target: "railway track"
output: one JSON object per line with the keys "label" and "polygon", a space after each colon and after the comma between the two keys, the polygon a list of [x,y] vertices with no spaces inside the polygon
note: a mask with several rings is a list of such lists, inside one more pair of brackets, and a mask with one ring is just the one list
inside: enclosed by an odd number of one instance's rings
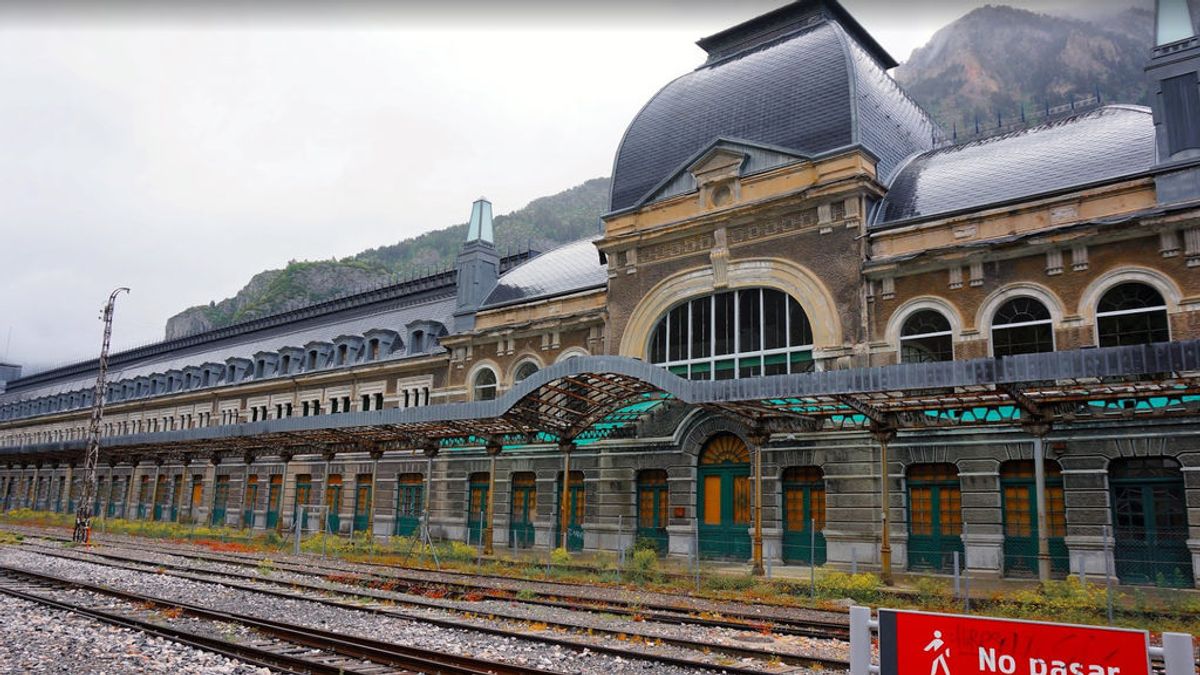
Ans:
{"label": "railway track", "polygon": [[[548,671],[439,652],[233,613],[85,583],[0,564],[0,592],[31,602],[133,629],[258,665],[290,673],[357,673],[369,675],[417,673],[455,675],[541,675]],[[147,608],[163,608],[204,620],[244,626],[263,636],[248,643],[234,642],[148,621],[134,615]],[[48,596],[58,591],[80,591],[112,597],[131,606],[127,611],[120,611]]]}
{"label": "railway track", "polygon": [[[505,637],[517,637],[577,651],[588,651],[694,669],[709,670],[716,669],[744,675],[760,675],[771,672],[760,668],[716,665],[706,661],[638,651],[593,642],[481,625],[467,621],[457,621],[407,613],[396,609],[394,605],[414,605],[419,607],[528,624],[532,622],[579,634],[605,634],[649,645],[665,644],[706,654],[721,654],[729,657],[827,670],[847,670],[848,663],[841,660],[754,647],[747,647],[624,631],[605,630],[583,625],[510,615],[492,610],[458,610],[433,602],[409,601],[388,593],[369,590],[351,591],[330,588],[321,584],[266,578],[249,573],[241,574],[198,569],[168,563],[147,561],[111,553],[103,553],[93,550],[78,553],[89,557],[81,557],[74,552],[26,545],[22,548],[42,555],[108,566],[138,572],[166,575],[289,599],[297,599],[350,610],[367,612],[403,620],[427,623],[446,628],[482,632]],[[346,601],[335,599],[331,594],[346,597]]]}
{"label": "railway track", "polygon": [[[471,582],[472,575],[453,572],[436,572],[355,562],[360,567],[375,568],[373,572],[316,561],[307,561],[303,564],[272,561],[277,569],[303,575],[324,577],[345,584],[354,584],[371,589],[379,588],[420,595],[434,590],[447,597],[461,598],[469,596],[487,600],[511,601],[564,609],[600,612],[642,620],[673,622],[699,626],[770,632],[776,634],[828,639],[847,640],[849,635],[848,620],[793,619],[760,607],[758,613],[732,611],[700,612],[691,607],[644,601],[628,602],[617,599],[600,600],[580,595],[572,595],[569,588],[580,585],[560,582],[530,582],[541,585],[548,583],[566,589],[562,592],[525,594],[517,601],[514,590]],[[139,548],[191,559],[254,568],[261,564],[262,558],[230,553],[219,554],[177,549],[139,542]],[[522,583],[521,579],[492,575],[478,575],[513,587]],[[443,577],[454,577],[458,581],[446,581]],[[45,536],[52,539],[61,539],[56,536]]]}

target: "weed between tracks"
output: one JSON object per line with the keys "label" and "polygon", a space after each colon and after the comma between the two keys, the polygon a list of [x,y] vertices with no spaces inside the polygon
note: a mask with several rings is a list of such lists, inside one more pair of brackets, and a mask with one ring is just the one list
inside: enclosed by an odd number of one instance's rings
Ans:
{"label": "weed between tracks", "polygon": [[[697,578],[677,567],[671,574],[651,546],[637,543],[627,551],[622,567],[611,554],[588,556],[591,566],[579,565],[577,556],[556,548],[541,563],[531,559],[481,558],[479,548],[460,542],[439,542],[432,547],[402,536],[372,539],[361,533],[351,537],[317,534],[304,538],[301,550],[354,562],[366,562],[401,567],[432,568],[435,552],[443,569],[537,581],[548,580],[672,593],[749,603],[795,606],[834,610],[843,609],[847,600],[858,604],[946,611],[962,611],[944,578],[920,577],[902,595],[884,587],[879,577],[872,573],[850,574],[833,570],[819,570],[813,587],[808,580],[764,579],[747,575],[706,571]],[[1102,584],[1083,584],[1074,578],[1024,589],[1010,590],[972,598],[977,610],[982,603],[985,613],[998,616],[1088,624],[1106,624],[1106,592]],[[251,534],[245,530],[184,523],[97,519],[93,530],[99,534],[117,534],[195,544],[218,552],[264,555],[257,567],[260,576],[270,576],[276,569],[270,554],[289,555],[294,544],[282,533]],[[1155,597],[1139,589],[1116,592],[1117,625],[1200,634],[1200,595],[1186,592],[1171,592]],[[74,525],[74,515],[20,509],[0,514],[0,524],[69,529]],[[338,573],[325,576],[326,581],[393,591],[410,587],[407,581],[369,579],[359,575]],[[18,533],[0,531],[0,545],[19,545],[24,538]],[[442,587],[410,589],[431,598],[447,597],[448,591]],[[517,600],[534,600],[540,596],[527,587],[511,594]],[[483,594],[471,593],[465,599],[483,599]]]}

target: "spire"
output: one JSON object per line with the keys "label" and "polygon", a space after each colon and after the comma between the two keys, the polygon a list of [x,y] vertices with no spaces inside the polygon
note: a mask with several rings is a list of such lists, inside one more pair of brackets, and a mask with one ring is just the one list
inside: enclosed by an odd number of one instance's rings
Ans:
{"label": "spire", "polygon": [[1185,40],[1195,36],[1195,31],[1187,0],[1157,0],[1156,35],[1156,47]]}
{"label": "spire", "polygon": [[485,197],[481,197],[473,203],[466,241],[470,242],[478,240],[488,243],[494,243],[492,212],[492,204]]}

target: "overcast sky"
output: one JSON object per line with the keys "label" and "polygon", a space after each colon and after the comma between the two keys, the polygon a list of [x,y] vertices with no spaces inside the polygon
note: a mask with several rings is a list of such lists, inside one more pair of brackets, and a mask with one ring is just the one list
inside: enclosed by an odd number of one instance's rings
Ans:
{"label": "overcast sky", "polygon": [[[368,3],[280,3],[248,13],[240,3],[181,4],[149,15],[141,3],[5,3],[0,9],[0,360],[24,364],[27,372],[96,355],[99,339],[98,311],[112,287],[129,285],[133,292],[119,301],[113,341],[118,348],[160,340],[166,319],[186,307],[231,296],[255,273],[297,259],[341,257],[467,219],[472,199],[486,194],[499,214],[610,171],[617,142],[634,113],[666,82],[701,63],[703,55],[694,40],[783,4],[778,1],[546,4],[443,2],[419,5]],[[843,0],[846,7],[901,61],[940,27],[984,2]],[[1011,4],[1054,11],[1072,3],[1030,0]]]}

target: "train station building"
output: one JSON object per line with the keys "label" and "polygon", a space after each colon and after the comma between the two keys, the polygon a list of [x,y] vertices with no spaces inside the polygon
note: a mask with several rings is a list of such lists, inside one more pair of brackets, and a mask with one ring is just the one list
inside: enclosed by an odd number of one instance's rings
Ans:
{"label": "train station building", "polygon": [[[957,550],[973,573],[1013,577],[1113,570],[1122,581],[1194,586],[1200,569],[1200,46],[1187,11],[1160,14],[1158,45],[1146,45],[1153,106],[1092,105],[967,141],[951,140],[886,72],[897,64],[836,0],[802,0],[698,41],[708,60],[664,86],[638,113],[617,146],[609,207],[598,235],[540,254],[499,255],[493,243],[491,203],[477,200],[455,269],[260,319],[113,354],[107,391],[96,511],[110,517],[200,521],[256,529],[291,528],[299,504],[340,534],[413,535],[426,517],[431,536],[515,549],[617,550],[647,538],[668,555],[845,568],[945,571]],[[9,379],[0,395],[0,507],[73,511],[82,492],[80,470],[98,363],[91,361]]]}

